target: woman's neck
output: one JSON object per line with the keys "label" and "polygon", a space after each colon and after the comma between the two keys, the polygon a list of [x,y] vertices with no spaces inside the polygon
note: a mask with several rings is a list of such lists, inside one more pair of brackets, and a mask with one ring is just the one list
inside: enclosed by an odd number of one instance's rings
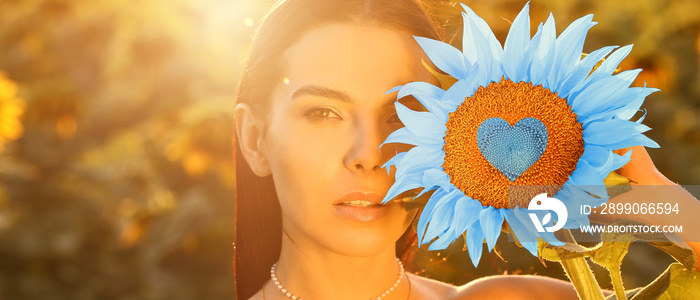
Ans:
{"label": "woman's neck", "polygon": [[[328,249],[311,243],[305,243],[293,242],[285,235],[283,239],[280,258],[276,270],[277,277],[281,284],[291,293],[303,299],[309,300],[322,299],[372,299],[387,291],[396,281],[399,274],[399,267],[396,259],[394,247],[390,247],[385,251],[370,256],[356,257],[339,254]],[[398,285],[384,299],[390,300],[407,299],[409,292],[408,277],[404,275]],[[286,298],[272,281],[266,288],[265,295],[267,300]]]}

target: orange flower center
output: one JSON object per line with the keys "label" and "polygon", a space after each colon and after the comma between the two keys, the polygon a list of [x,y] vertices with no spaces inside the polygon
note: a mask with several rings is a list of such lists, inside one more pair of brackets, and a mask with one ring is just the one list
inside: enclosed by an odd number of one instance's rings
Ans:
{"label": "orange flower center", "polygon": [[[540,85],[534,86],[530,83],[521,82],[515,83],[509,80],[504,79],[499,82],[492,82],[486,87],[479,87],[472,97],[467,97],[457,110],[449,115],[444,147],[445,159],[442,166],[454,185],[468,196],[479,201],[485,206],[500,208],[527,207],[527,202],[538,193],[547,192],[552,196],[568,180],[583,152],[582,126],[566,101]],[[477,130],[484,120],[496,117],[506,121],[512,126],[525,117],[539,119],[546,126],[548,138],[546,149],[538,160],[512,182],[482,155],[477,144]],[[524,189],[511,189],[510,204],[508,191],[510,186],[538,186]]]}

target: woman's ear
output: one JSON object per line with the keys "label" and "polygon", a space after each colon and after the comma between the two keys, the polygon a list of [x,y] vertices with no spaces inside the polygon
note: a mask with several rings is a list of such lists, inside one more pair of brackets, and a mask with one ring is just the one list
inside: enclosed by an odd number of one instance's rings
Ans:
{"label": "woman's ear", "polygon": [[243,103],[236,105],[234,116],[234,124],[238,141],[242,154],[254,173],[258,176],[263,177],[267,176],[271,173],[267,159],[263,151],[263,120],[257,116],[250,105]]}

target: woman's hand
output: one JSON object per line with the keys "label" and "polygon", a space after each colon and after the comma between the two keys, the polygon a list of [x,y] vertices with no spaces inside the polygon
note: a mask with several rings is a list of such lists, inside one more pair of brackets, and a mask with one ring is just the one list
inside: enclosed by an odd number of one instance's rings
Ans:
{"label": "woman's hand", "polygon": [[621,168],[615,171],[620,175],[624,176],[632,180],[632,184],[647,185],[673,185],[674,183],[657,170],[646,150],[643,146],[636,146],[613,151],[617,154],[622,155],[631,150],[633,151],[630,162],[629,162]]}

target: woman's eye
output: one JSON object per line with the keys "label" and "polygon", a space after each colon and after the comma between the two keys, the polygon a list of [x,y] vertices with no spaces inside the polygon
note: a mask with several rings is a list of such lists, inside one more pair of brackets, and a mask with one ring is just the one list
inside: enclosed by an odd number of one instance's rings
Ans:
{"label": "woman's eye", "polygon": [[393,113],[388,117],[387,122],[393,124],[398,124],[401,126],[403,126],[403,124],[397,114],[398,113]]}
{"label": "woman's eye", "polygon": [[313,108],[305,113],[305,117],[311,121],[320,122],[330,122],[342,120],[342,118],[335,112],[331,109],[327,108]]}

